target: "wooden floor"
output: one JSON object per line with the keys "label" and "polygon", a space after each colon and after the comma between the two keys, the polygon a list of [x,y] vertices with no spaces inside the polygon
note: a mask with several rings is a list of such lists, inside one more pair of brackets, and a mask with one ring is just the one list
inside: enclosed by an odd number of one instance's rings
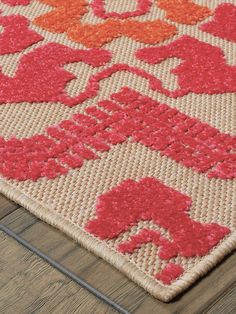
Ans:
{"label": "wooden floor", "polygon": [[[118,271],[108,264],[83,248],[59,231],[39,220],[24,209],[6,199],[0,195],[0,223],[6,226],[33,246],[65,267],[124,308],[129,313],[141,314],[158,313],[162,314],[169,313],[209,313],[236,314],[236,252],[233,253],[203,279],[198,281],[192,288],[169,304],[163,303],[153,298],[141,288],[133,283]],[[114,308],[100,300],[62,273],[51,266],[46,262],[3,232],[0,232],[0,313],[8,314],[41,313],[55,313],[59,314],[78,313],[88,314],[93,313],[103,314],[108,313],[118,313]]]}

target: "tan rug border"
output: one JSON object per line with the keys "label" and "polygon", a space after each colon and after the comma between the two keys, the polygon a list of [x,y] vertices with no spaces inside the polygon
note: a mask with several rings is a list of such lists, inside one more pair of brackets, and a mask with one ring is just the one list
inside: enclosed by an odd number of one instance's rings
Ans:
{"label": "tan rug border", "polygon": [[156,298],[160,299],[161,301],[168,302],[177,295],[185,290],[199,278],[205,274],[211,269],[233,250],[236,249],[236,230],[229,236],[214,250],[200,261],[197,265],[192,268],[190,272],[186,271],[184,275],[169,287],[164,286],[156,282],[153,278],[146,275],[132,263],[124,260],[124,258],[118,253],[110,248],[104,243],[98,240],[84,231],[80,227],[75,225],[68,221],[62,219],[59,215],[28,196],[2,179],[0,179],[0,192],[7,196],[10,199],[29,210],[33,214],[39,218],[67,234],[87,249],[105,260],[114,266],[132,280],[146,290]]}

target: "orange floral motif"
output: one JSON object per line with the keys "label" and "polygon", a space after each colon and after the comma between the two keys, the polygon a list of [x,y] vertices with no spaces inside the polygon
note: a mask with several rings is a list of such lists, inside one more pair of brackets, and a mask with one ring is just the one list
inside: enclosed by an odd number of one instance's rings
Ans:
{"label": "orange floral motif", "polygon": [[[34,21],[35,24],[52,32],[59,33],[66,33],[71,40],[81,43],[89,48],[100,47],[118,37],[125,36],[133,39],[137,41],[149,44],[156,44],[172,37],[177,31],[176,26],[170,24],[164,21],[158,20],[152,20],[142,21],[132,18],[109,18],[97,24],[90,24],[82,23],[81,19],[88,11],[88,4],[87,0],[39,0],[42,2],[54,7],[54,10],[38,17]],[[162,0],[156,3],[160,8],[166,10],[167,14],[167,18],[180,23],[193,24],[207,17],[210,13],[209,9],[192,3],[191,1],[183,0],[178,1],[178,4],[173,0],[168,1]]]}
{"label": "orange floral motif", "polygon": [[[102,22],[95,24],[90,24],[82,23],[81,19],[88,11],[88,4],[87,0],[39,0],[42,2],[54,7],[54,10],[38,17],[34,21],[35,24],[52,32],[59,33],[66,33],[71,40],[78,42],[89,48],[100,47],[118,37],[125,36],[146,44],[156,44],[165,40],[175,35],[177,31],[176,27],[164,21],[158,20],[148,21],[140,21],[128,17],[132,17],[132,12],[126,13],[127,16],[126,20],[122,14],[120,19],[116,13],[117,18],[105,18]],[[188,0],[179,0],[177,4],[175,0],[161,0],[157,2],[158,7],[166,11],[168,19],[179,23],[194,24],[210,15],[210,11],[208,8],[195,4]]]}
{"label": "orange floral motif", "polygon": [[65,32],[76,24],[85,13],[87,13],[87,0],[40,0],[41,2],[49,5],[55,7],[55,10],[40,16],[35,19],[34,23],[50,31],[57,33],[61,33]]}
{"label": "orange floral motif", "polygon": [[204,6],[198,5],[194,3],[190,0],[158,0],[157,3],[158,7],[166,11],[166,18],[178,23],[183,24],[195,24],[200,21],[204,19],[212,14],[210,9]]}
{"label": "orange floral motif", "polygon": [[110,19],[105,22],[101,24],[97,25],[76,25],[70,30],[68,32],[69,37],[74,41],[79,42],[83,44],[87,47],[100,47],[106,43],[111,41],[115,38],[126,36],[135,40],[148,44],[153,44],[161,42],[173,36],[176,32],[175,26],[170,25],[167,23],[159,20],[153,21],[140,22],[135,20],[129,20],[123,21],[115,19]]}

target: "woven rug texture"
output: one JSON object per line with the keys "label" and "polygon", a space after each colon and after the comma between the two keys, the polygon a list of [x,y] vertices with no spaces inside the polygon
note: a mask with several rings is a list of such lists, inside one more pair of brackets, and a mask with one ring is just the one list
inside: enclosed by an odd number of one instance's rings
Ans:
{"label": "woven rug texture", "polygon": [[236,148],[235,126],[236,120],[236,1],[172,0],[1,0],[0,8],[0,192],[26,208],[38,217],[66,233],[88,249],[113,265],[155,297],[163,301],[169,301],[186,289],[236,247],[236,208],[235,204]]}

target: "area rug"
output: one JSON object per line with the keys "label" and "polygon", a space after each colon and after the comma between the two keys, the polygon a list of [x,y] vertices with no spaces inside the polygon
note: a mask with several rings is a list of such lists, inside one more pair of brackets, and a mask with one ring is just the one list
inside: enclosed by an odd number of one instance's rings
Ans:
{"label": "area rug", "polygon": [[236,1],[165,0],[1,0],[0,65],[0,191],[43,220],[65,232],[81,244],[116,267],[158,299],[169,301],[188,287],[236,247],[236,210],[234,200],[236,168],[235,146],[236,96]]}

